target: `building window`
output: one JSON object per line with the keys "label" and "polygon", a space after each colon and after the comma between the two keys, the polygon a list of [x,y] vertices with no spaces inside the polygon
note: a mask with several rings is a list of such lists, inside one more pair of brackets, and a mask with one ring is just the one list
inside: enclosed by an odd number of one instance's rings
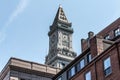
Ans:
{"label": "building window", "polygon": [[110,58],[109,56],[108,58],[104,60],[104,72],[105,76],[109,75],[112,71],[111,67],[111,63]]}
{"label": "building window", "polygon": [[68,72],[68,79],[69,79],[73,76],[75,75],[75,66],[73,66]]}
{"label": "building window", "polygon": [[91,80],[91,72],[90,71],[86,73],[85,76],[85,80]]}
{"label": "building window", "polygon": [[120,35],[120,29],[119,28],[115,30],[114,33],[115,37]]}
{"label": "building window", "polygon": [[65,63],[61,62],[59,62],[59,66],[60,68],[64,68],[65,67]]}
{"label": "building window", "polygon": [[61,75],[57,80],[62,80],[62,79]]}
{"label": "building window", "polygon": [[110,39],[110,35],[108,35],[104,37],[104,39],[109,40]]}
{"label": "building window", "polygon": [[83,58],[80,62],[80,68],[82,69],[85,65],[85,60]]}
{"label": "building window", "polygon": [[85,60],[83,59],[81,60],[80,61],[77,65],[77,71],[80,71],[85,65]]}
{"label": "building window", "polygon": [[71,75],[72,77],[75,73],[75,68],[74,66],[71,70]]}
{"label": "building window", "polygon": [[92,58],[90,53],[88,54],[87,55],[87,63],[91,62]]}
{"label": "building window", "polygon": [[61,67],[64,68],[65,67],[65,63],[61,63]]}

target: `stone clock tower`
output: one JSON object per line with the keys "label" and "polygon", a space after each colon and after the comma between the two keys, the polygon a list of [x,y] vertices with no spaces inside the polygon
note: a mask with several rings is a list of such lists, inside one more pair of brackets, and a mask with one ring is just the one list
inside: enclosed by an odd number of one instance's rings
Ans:
{"label": "stone clock tower", "polygon": [[66,17],[62,7],[60,6],[58,9],[58,10],[53,23],[50,27],[50,30],[48,34],[49,38],[49,52],[47,56],[46,55],[46,59],[45,64],[50,65],[55,67],[63,69],[61,68],[63,68],[76,57],[76,53],[73,51],[72,44],[72,36],[73,30],[71,26],[71,23],[69,23]]}

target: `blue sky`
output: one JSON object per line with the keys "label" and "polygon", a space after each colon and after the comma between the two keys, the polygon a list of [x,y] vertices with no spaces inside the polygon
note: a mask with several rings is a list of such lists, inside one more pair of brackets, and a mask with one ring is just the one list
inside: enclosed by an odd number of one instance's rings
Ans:
{"label": "blue sky", "polygon": [[62,5],[66,15],[69,21],[72,22],[72,26],[74,30],[73,39],[73,45],[74,51],[78,53],[78,56],[81,52],[80,42],[81,38],[87,38],[87,35],[89,31],[93,31],[95,34],[110,24],[115,20],[120,17],[120,11],[119,9],[120,5],[120,0],[0,0],[0,72],[9,59],[11,57],[15,57],[35,62],[41,63],[43,64],[45,60],[45,56],[47,55],[49,47],[49,39],[47,34],[49,30],[49,26],[51,25],[53,21],[58,8],[60,3]]}

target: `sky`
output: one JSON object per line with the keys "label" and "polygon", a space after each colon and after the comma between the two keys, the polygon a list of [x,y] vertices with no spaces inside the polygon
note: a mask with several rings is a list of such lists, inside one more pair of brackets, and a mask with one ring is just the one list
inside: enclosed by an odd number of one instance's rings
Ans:
{"label": "sky", "polygon": [[74,30],[73,37],[73,48],[75,52],[79,55],[81,52],[81,39],[83,38],[87,38],[89,33],[87,32],[92,31],[96,34],[114,21],[118,18],[120,17],[120,0],[0,0],[0,71],[1,71],[11,57],[14,57],[43,64],[44,64],[45,58],[45,57],[48,53],[49,47],[49,40],[48,33],[50,25],[52,24],[58,8],[60,4],[61,4],[66,15],[70,23],[71,22],[72,22],[72,26]]}

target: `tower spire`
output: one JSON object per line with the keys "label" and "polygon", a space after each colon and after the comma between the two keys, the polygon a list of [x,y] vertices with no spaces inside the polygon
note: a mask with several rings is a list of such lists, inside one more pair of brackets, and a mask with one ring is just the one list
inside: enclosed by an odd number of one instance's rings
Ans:
{"label": "tower spire", "polygon": [[66,18],[65,13],[61,5],[62,4],[60,4],[56,15],[53,23],[56,23],[56,21],[61,21],[67,23],[69,23],[67,17]]}

